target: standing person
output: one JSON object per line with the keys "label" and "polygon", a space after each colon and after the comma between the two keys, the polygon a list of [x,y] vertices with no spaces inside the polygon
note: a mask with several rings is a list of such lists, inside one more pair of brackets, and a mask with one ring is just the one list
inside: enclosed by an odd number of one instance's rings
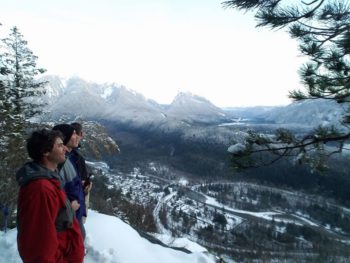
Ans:
{"label": "standing person", "polygon": [[83,133],[82,125],[77,122],[73,122],[75,123],[71,123],[71,125],[75,130],[77,134],[78,138],[78,147],[73,149],[72,152],[72,157],[78,169],[82,181],[85,197],[85,206],[86,210],[85,212],[86,216],[83,216],[82,221],[83,219],[83,223],[85,223],[88,209],[89,205],[89,201],[90,193],[92,186],[92,182],[91,184],[90,177],[91,173],[89,173],[86,164],[84,157],[80,154],[79,150],[80,146],[80,142],[84,136]]}
{"label": "standing person", "polygon": [[16,173],[16,178],[20,187],[18,199],[17,224],[18,231],[17,242],[19,253],[24,263],[79,263],[83,262],[84,252],[84,246],[79,224],[74,215],[74,212],[64,190],[63,190],[57,170],[57,166],[65,160],[65,154],[66,148],[63,144],[62,134],[57,131],[51,131],[43,129],[43,130],[33,132],[31,136],[27,141],[27,149],[29,156],[33,161],[27,163]]}
{"label": "standing person", "polygon": [[73,208],[76,212],[76,216],[80,225],[80,226],[84,241],[86,233],[82,220],[82,217],[85,216],[86,218],[85,199],[81,177],[79,173],[78,167],[74,161],[74,157],[72,151],[73,149],[78,147],[78,142],[79,138],[76,132],[72,126],[68,124],[60,124],[53,127],[53,130],[58,130],[63,134],[64,138],[63,142],[67,149],[66,154],[66,160],[63,165],[59,167],[59,173],[64,183],[64,188]]}

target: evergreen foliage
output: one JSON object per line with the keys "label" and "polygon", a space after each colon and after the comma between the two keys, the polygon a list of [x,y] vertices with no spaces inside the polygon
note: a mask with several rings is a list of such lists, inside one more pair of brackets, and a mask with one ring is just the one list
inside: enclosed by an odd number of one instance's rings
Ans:
{"label": "evergreen foliage", "polygon": [[215,213],[213,218],[213,222],[217,224],[223,226],[221,227],[225,227],[227,223],[227,220],[224,214],[219,213]]}
{"label": "evergreen foliage", "polygon": [[26,151],[24,147],[24,141],[29,124],[28,120],[38,114],[43,106],[38,96],[44,92],[45,82],[36,81],[35,77],[46,70],[37,67],[36,62],[37,58],[28,47],[27,44],[17,27],[13,27],[8,37],[1,39],[0,46],[0,138],[0,157],[1,161],[0,166],[0,204],[4,204],[14,209],[16,201],[16,193],[15,172],[19,167],[27,158]]}
{"label": "evergreen foliage", "polygon": [[[332,154],[342,152],[344,145],[350,138],[350,109],[349,105],[350,99],[350,77],[349,73],[350,65],[349,53],[350,49],[350,2],[346,0],[298,0],[294,1],[280,0],[230,0],[222,3],[226,7],[256,12],[257,26],[275,29],[287,29],[290,36],[298,41],[301,54],[308,57],[309,61],[300,68],[300,76],[305,87],[305,91],[299,90],[290,91],[289,97],[297,101],[308,99],[318,99],[333,100],[347,108],[342,120],[342,128],[328,127],[320,127],[315,129],[312,134],[302,137],[295,137],[290,132],[280,130],[273,136],[268,137],[253,132],[248,135],[243,147],[238,151],[232,151],[234,165],[238,168],[244,168],[271,164],[285,156],[297,156],[297,161],[301,163],[305,162],[311,164],[312,168],[319,170],[326,169],[325,160]],[[266,153],[271,153],[268,159]],[[254,159],[253,156],[261,156]]]}
{"label": "evergreen foliage", "polygon": [[6,71],[6,79],[4,80],[6,87],[4,94],[4,98],[7,106],[5,109],[8,123],[7,126],[10,124],[12,136],[17,134],[22,135],[24,128],[23,124],[30,118],[41,112],[42,102],[38,99],[36,97],[44,93],[44,87],[46,83],[34,80],[36,76],[45,72],[45,70],[36,66],[36,62],[37,58],[28,47],[26,42],[17,27],[13,27],[8,37],[3,39],[2,40],[2,63]]}

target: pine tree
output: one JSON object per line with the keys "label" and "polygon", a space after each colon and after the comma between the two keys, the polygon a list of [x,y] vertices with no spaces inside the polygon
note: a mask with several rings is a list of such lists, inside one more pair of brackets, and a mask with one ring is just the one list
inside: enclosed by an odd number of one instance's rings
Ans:
{"label": "pine tree", "polygon": [[3,62],[7,70],[7,78],[8,76],[7,85],[8,86],[7,97],[11,105],[11,109],[8,114],[13,119],[12,123],[12,131],[17,132],[21,135],[23,135],[23,124],[30,118],[39,113],[43,105],[37,97],[44,93],[44,87],[46,83],[34,80],[36,76],[45,72],[45,70],[41,68],[37,68],[36,63],[37,58],[27,46],[27,41],[24,40],[22,35],[19,31],[17,27],[12,27],[9,37],[2,40],[4,49]]}
{"label": "pine tree", "polygon": [[0,127],[1,143],[0,152],[0,203],[14,206],[16,199],[16,194],[15,172],[27,157],[24,145],[27,130],[30,124],[29,119],[39,113],[42,106],[40,96],[44,91],[45,82],[40,82],[35,79],[37,75],[42,73],[46,70],[37,67],[36,64],[37,57],[33,55],[32,51],[28,48],[27,43],[23,38],[17,27],[13,27],[8,37],[1,40],[0,49]]}
{"label": "pine tree", "polygon": [[[292,132],[283,129],[277,130],[274,136],[269,136],[252,132],[248,134],[245,141],[237,143],[228,149],[232,153],[234,166],[238,168],[244,168],[271,164],[285,156],[294,156],[299,163],[307,162],[314,168],[321,170],[325,168],[328,157],[333,154],[342,152],[344,145],[350,138],[350,74],[350,2],[346,0],[297,0],[293,1],[281,0],[231,0],[222,3],[226,7],[249,11],[256,11],[255,16],[258,22],[257,26],[275,29],[287,29],[290,36],[298,41],[301,54],[309,57],[309,62],[302,66],[300,70],[300,76],[305,87],[305,91],[299,90],[290,91],[289,97],[297,101],[317,99],[332,100],[347,107],[342,120],[343,127],[339,128],[333,127],[318,127],[309,135],[302,137],[295,136]],[[329,143],[334,147],[330,152]]]}

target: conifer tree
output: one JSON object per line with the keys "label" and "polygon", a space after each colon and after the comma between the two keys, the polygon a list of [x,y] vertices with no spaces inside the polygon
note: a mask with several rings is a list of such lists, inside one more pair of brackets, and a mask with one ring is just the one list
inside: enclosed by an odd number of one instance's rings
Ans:
{"label": "conifer tree", "polygon": [[[252,132],[248,134],[244,142],[238,142],[228,149],[232,153],[234,165],[238,168],[243,168],[270,164],[286,156],[296,156],[299,162],[307,162],[314,168],[321,170],[325,168],[326,161],[331,154],[342,152],[345,144],[350,138],[350,55],[350,0],[297,0],[293,1],[283,0],[231,0],[223,2],[225,7],[248,11],[254,11],[258,22],[257,26],[275,29],[287,29],[290,36],[299,42],[299,51],[310,59],[300,70],[300,76],[306,90],[294,90],[289,92],[289,97],[297,101],[318,99],[331,100],[343,105],[348,109],[341,120],[343,127],[318,127],[309,135],[299,138],[289,131],[283,129],[277,130],[274,136],[269,136]],[[271,153],[268,158],[266,153]]]}
{"label": "conifer tree", "polygon": [[27,44],[17,27],[13,27],[8,37],[1,40],[0,49],[0,118],[0,133],[1,137],[0,142],[1,145],[0,150],[0,203],[4,204],[14,205],[16,200],[16,194],[15,172],[26,159],[26,151],[24,148],[24,143],[26,136],[26,132],[29,126],[29,119],[39,113],[42,106],[40,96],[44,91],[45,82],[40,82],[35,79],[37,75],[42,73],[46,70],[37,67],[36,62],[37,58],[28,47]]}
{"label": "conifer tree", "polygon": [[9,37],[2,39],[4,51],[3,56],[3,61],[4,65],[7,70],[7,97],[11,108],[7,114],[12,117],[12,130],[20,134],[18,135],[23,135],[23,124],[30,118],[39,113],[43,105],[37,97],[44,93],[45,82],[40,82],[35,79],[36,76],[45,72],[45,70],[36,66],[36,62],[37,58],[28,47],[26,42],[17,27],[12,27]]}

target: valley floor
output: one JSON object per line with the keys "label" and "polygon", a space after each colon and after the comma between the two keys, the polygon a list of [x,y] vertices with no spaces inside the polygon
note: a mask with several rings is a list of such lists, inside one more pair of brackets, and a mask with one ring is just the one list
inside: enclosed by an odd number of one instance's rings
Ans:
{"label": "valley floor", "polygon": [[[337,262],[348,262],[350,258],[350,216],[349,209],[319,196],[312,196],[296,192],[244,182],[201,182],[191,181],[184,178],[171,178],[158,174],[152,163],[151,168],[146,173],[136,169],[129,174],[114,173],[106,170],[110,187],[117,187],[130,202],[152,207],[158,233],[173,236],[173,238],[187,238],[205,247],[226,261],[249,262],[285,262],[329,262],[333,260]],[[162,240],[169,246],[178,246],[171,240]],[[117,215],[118,207],[114,207]]]}

